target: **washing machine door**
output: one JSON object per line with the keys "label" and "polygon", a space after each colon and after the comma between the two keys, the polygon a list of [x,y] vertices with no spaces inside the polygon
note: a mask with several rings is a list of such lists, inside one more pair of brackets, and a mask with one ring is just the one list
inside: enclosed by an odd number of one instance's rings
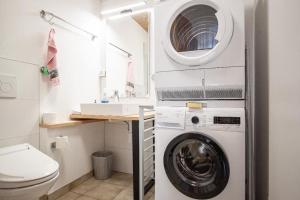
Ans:
{"label": "washing machine door", "polygon": [[164,156],[164,163],[165,171],[170,181],[180,192],[189,197],[197,199],[207,199],[215,197],[221,193],[225,188],[228,182],[230,173],[229,164],[226,155],[218,144],[203,134],[199,133],[185,133],[172,140],[167,147]]}
{"label": "washing machine door", "polygon": [[170,12],[167,22],[167,27],[163,44],[165,50],[170,57],[177,63],[189,66],[196,66],[208,63],[221,54],[227,47],[233,35],[234,28],[232,16],[229,8],[227,8],[228,5],[224,4],[222,0],[185,0],[183,1],[174,1],[174,5]]}

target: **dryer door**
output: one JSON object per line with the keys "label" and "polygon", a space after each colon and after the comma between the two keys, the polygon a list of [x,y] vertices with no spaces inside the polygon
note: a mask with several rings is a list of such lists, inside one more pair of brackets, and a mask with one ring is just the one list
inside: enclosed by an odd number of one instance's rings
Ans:
{"label": "dryer door", "polygon": [[229,43],[233,34],[233,20],[230,12],[226,5],[222,4],[222,1],[210,0],[186,0],[184,1],[178,1],[171,12],[168,22],[164,40],[163,42],[165,50],[167,53],[174,61],[184,65],[193,66],[205,64],[212,60],[222,53],[225,50]]}
{"label": "dryer door", "polygon": [[185,133],[172,140],[167,147],[164,156],[164,163],[165,171],[170,181],[180,192],[189,197],[197,199],[207,199],[215,197],[223,191],[228,182],[230,172],[227,158],[220,146],[211,139],[200,133]]}

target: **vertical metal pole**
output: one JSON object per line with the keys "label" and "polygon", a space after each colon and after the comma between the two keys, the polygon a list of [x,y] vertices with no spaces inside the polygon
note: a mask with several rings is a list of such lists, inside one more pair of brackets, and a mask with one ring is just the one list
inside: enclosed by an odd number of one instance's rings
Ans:
{"label": "vertical metal pole", "polygon": [[139,183],[140,181],[139,188],[139,200],[144,200],[144,107],[140,106],[139,111],[139,153]]}
{"label": "vertical metal pole", "polygon": [[134,196],[134,200],[139,200],[139,187],[140,183],[139,179],[139,168],[140,170],[138,159],[139,161],[139,121],[137,120],[133,121],[132,122],[132,140],[133,166],[133,182]]}

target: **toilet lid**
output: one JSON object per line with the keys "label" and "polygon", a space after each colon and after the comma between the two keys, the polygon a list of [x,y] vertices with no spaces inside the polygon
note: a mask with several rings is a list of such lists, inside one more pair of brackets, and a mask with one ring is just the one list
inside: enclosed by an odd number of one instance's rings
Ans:
{"label": "toilet lid", "polygon": [[6,188],[16,187],[20,185],[25,186],[32,185],[32,182],[36,183],[49,180],[53,176],[55,177],[58,172],[59,167],[58,163],[49,157],[33,147],[28,144],[23,144],[14,146],[2,148],[0,150],[0,188]]}

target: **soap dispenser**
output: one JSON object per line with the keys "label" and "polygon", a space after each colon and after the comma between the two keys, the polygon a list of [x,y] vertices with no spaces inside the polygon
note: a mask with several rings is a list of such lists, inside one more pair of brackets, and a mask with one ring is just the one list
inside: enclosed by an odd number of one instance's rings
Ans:
{"label": "soap dispenser", "polygon": [[107,97],[107,95],[104,91],[103,96],[101,100],[101,103],[109,103],[109,101]]}

